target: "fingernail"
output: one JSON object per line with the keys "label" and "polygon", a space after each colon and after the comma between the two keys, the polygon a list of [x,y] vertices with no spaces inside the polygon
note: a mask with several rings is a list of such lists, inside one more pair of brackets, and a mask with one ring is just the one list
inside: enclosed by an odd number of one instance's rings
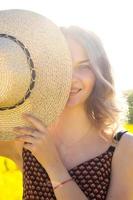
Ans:
{"label": "fingernail", "polygon": [[24,117],[27,116],[27,113],[22,113],[23,118]]}
{"label": "fingernail", "polygon": [[23,113],[23,115],[22,113],[23,117],[31,117],[31,114],[29,113]]}
{"label": "fingernail", "polygon": [[16,139],[19,138],[19,135],[16,135],[15,137]]}
{"label": "fingernail", "polygon": [[13,130],[19,130],[21,128],[19,127],[14,127]]}

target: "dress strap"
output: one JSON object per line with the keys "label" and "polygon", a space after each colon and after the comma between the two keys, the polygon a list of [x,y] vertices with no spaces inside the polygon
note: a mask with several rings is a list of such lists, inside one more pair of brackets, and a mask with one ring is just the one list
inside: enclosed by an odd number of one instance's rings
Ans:
{"label": "dress strap", "polygon": [[114,140],[119,141],[124,133],[128,132],[126,131],[122,131],[124,130],[117,132],[118,133],[114,136]]}
{"label": "dress strap", "polygon": [[[125,131],[121,130],[122,131],[117,132],[115,136],[114,135],[114,139],[116,142],[120,141],[120,140],[122,136],[123,135],[125,135],[123,134],[129,131]],[[111,145],[108,149],[110,151],[114,151],[116,147],[116,146]]]}

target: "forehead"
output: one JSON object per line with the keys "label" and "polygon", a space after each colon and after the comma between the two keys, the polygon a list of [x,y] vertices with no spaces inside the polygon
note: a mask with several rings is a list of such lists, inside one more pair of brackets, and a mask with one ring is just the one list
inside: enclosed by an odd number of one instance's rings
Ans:
{"label": "forehead", "polygon": [[80,43],[75,40],[71,38],[67,38],[68,43],[70,50],[72,58],[74,68],[75,67],[76,67],[79,61],[86,60],[88,60],[88,58],[87,54],[85,50],[81,45]]}

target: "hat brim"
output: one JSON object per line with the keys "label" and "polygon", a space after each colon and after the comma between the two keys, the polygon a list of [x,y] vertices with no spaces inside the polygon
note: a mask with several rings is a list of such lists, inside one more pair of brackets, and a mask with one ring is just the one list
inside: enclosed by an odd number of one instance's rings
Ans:
{"label": "hat brim", "polygon": [[[0,111],[0,140],[9,140],[14,139],[16,134],[12,129],[17,126],[29,125],[22,117],[22,113],[28,112],[32,113],[42,121],[46,127],[54,123],[63,111],[68,100],[71,88],[72,76],[72,62],[70,52],[66,41],[63,35],[57,26],[52,22],[43,16],[42,16],[30,11],[18,10],[9,10],[5,11],[0,11],[0,33],[5,33],[13,36],[17,38],[25,44],[31,55],[34,65],[36,73],[36,77],[34,89],[28,99],[26,99],[24,103],[13,109],[2,111]],[[35,31],[32,33],[33,29]]]}

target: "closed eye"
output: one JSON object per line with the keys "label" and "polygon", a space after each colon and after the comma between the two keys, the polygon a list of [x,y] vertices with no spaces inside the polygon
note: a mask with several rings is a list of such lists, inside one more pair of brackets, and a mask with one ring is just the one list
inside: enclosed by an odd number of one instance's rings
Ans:
{"label": "closed eye", "polygon": [[82,69],[90,69],[92,68],[88,65],[80,65],[79,68]]}

